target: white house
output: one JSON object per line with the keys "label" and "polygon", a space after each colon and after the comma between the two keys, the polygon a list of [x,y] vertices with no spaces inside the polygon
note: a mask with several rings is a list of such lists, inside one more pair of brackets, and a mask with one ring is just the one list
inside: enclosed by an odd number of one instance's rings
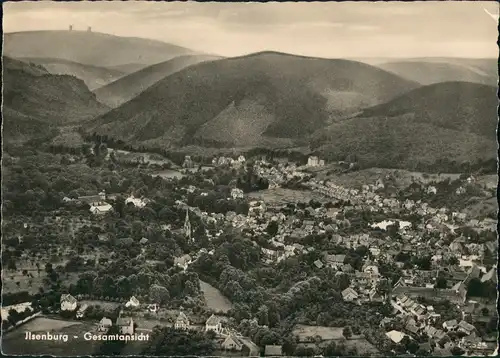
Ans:
{"label": "white house", "polygon": [[143,208],[144,207],[148,204],[149,200],[146,199],[136,198],[132,195],[125,200],[125,204],[132,204],[137,207],[139,208]]}
{"label": "white house", "polygon": [[117,325],[119,328],[121,334],[127,335],[133,335],[134,333],[134,323],[132,318],[130,317],[126,317],[122,318],[120,316],[117,320]]}
{"label": "white house", "polygon": [[132,296],[129,300],[125,305],[125,307],[129,308],[135,308],[140,306],[140,303],[137,298],[134,297],[136,296]]}
{"label": "white house", "polygon": [[174,324],[175,329],[183,329],[181,330],[189,329],[190,325],[190,322],[187,316],[181,311],[180,313],[179,311],[179,315],[176,320],[175,325]]}
{"label": "white house", "polygon": [[78,301],[71,295],[69,294],[63,294],[60,299],[61,309],[63,311],[72,311],[76,310]]}
{"label": "white house", "polygon": [[90,212],[95,215],[102,215],[112,210],[113,206],[107,203],[103,202],[95,205],[93,203],[90,208]]}
{"label": "white house", "polygon": [[106,332],[112,325],[112,320],[106,317],[103,317],[99,323],[98,324],[98,331],[102,332]]}
{"label": "white house", "polygon": [[324,165],[324,160],[320,161],[318,157],[316,156],[311,156],[308,158],[308,162],[307,165],[311,167],[315,167],[319,166]]}
{"label": "white house", "polygon": [[213,313],[208,319],[206,322],[205,329],[206,332],[211,331],[213,331],[219,335],[222,330],[222,324],[220,318],[215,316]]}
{"label": "white house", "polygon": [[147,307],[147,308],[150,312],[155,313],[159,310],[159,305],[155,303],[153,304],[149,304]]}
{"label": "white house", "polygon": [[188,266],[192,263],[192,259],[190,255],[188,254],[186,254],[180,257],[176,257],[174,260],[174,264],[183,269],[184,270],[186,270]]}
{"label": "white house", "polygon": [[386,336],[392,341],[397,344],[398,343],[400,343],[406,335],[403,333],[399,331],[392,330],[392,331],[386,333]]}
{"label": "white house", "polygon": [[243,190],[235,188],[231,190],[231,197],[234,199],[243,198],[244,196]]}
{"label": "white house", "polygon": [[446,330],[448,331],[456,329],[458,325],[458,322],[454,319],[452,320],[450,320],[443,323],[442,327]]}
{"label": "white house", "polygon": [[349,302],[358,299],[359,296],[356,291],[349,287],[344,290],[341,293],[344,300]]}

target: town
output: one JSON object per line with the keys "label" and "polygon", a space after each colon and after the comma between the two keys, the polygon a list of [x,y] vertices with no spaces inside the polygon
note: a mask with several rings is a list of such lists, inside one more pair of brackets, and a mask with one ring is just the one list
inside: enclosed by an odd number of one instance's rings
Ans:
{"label": "town", "polygon": [[239,153],[201,157],[194,155],[148,154],[110,148],[102,138],[75,152],[52,147],[52,152],[29,150],[4,155],[3,251],[3,305],[2,310],[3,350],[8,354],[54,354],[61,351],[63,342],[24,341],[25,332],[64,334],[123,335],[150,334],[149,341],[71,341],[72,353],[110,355],[334,356],[343,355],[410,355],[414,356],[497,355],[497,284],[496,177],[471,172],[464,174],[426,174],[399,170],[358,168],[356,161],[327,162],[315,155]]}

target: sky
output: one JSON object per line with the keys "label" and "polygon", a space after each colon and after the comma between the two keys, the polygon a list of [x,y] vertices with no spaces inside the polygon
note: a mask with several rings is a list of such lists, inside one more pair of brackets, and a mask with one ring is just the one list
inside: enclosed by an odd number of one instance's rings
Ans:
{"label": "sky", "polygon": [[187,47],[199,51],[226,56],[237,56],[260,51],[270,50],[312,56],[332,58],[345,57],[354,58],[377,57],[467,57],[478,58],[498,56],[497,37],[497,23],[484,9],[495,15],[499,13],[498,4],[494,2],[472,1],[372,2],[335,2],[245,3],[149,2],[145,1],[67,2],[38,1],[34,2],[3,2],[3,32],[43,30],[66,30],[71,23],[74,30],[86,30],[90,25],[93,31],[121,36],[149,38]]}

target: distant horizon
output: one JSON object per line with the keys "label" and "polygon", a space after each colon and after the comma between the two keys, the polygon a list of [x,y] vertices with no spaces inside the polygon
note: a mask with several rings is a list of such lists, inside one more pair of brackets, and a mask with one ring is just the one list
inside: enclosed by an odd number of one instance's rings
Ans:
{"label": "distant horizon", "polygon": [[[498,56],[488,57],[482,57],[434,56],[408,57],[371,56],[355,57],[326,57],[305,55],[294,53],[281,51],[273,49],[265,49],[233,56],[226,56],[215,53],[205,53],[194,48],[186,48],[200,54],[219,56],[223,58],[235,58],[248,56],[253,54],[266,53],[277,53],[281,54],[307,58],[330,59],[345,59],[350,60],[373,59],[404,59],[409,60],[432,59],[446,58],[467,59],[475,59],[479,60],[484,59],[495,59],[499,58]],[[123,36],[97,31],[91,31],[91,33],[124,38],[130,38],[158,42],[180,47],[186,47],[177,43],[168,42],[161,40],[153,39],[144,37],[130,36]],[[67,29],[31,30],[22,31],[4,32],[5,35],[20,33],[39,32],[76,32],[89,33],[89,31],[76,29],[73,28],[71,31]]]}
{"label": "distant horizon", "polygon": [[3,27],[6,34],[33,31],[65,31],[72,25],[74,31],[85,32],[88,26],[94,32],[121,37],[138,38],[162,42],[209,54],[215,54],[226,57],[235,57],[265,51],[273,51],[317,58],[454,58],[498,58],[498,33],[494,18],[498,12],[498,4],[487,1],[403,2],[390,1],[384,2],[272,3],[162,2],[64,2],[40,1],[36,2],[7,2],[3,4]]}

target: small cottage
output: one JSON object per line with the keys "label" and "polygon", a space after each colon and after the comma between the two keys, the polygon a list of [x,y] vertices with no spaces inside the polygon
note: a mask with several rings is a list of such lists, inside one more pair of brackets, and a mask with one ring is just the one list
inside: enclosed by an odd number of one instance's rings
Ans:
{"label": "small cottage", "polygon": [[98,324],[98,331],[103,332],[107,332],[110,327],[112,326],[112,320],[106,317],[103,317]]}
{"label": "small cottage", "polygon": [[63,294],[60,299],[61,309],[63,311],[72,311],[76,310],[78,301],[71,295],[69,294]]}
{"label": "small cottage", "polygon": [[208,319],[206,322],[205,326],[205,330],[206,332],[211,331],[213,331],[218,334],[222,331],[222,324],[220,318],[212,314]]}

